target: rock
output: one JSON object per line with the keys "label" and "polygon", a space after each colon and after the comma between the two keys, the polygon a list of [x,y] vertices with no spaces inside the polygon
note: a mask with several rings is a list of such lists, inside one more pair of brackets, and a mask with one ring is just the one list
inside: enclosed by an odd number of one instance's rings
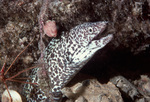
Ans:
{"label": "rock", "polygon": [[[119,91],[115,86],[113,83],[109,82],[106,84],[101,84],[95,79],[90,79],[89,81],[89,85],[85,86],[84,84],[84,80],[82,83],[78,83],[72,86],[73,87],[67,87],[70,88],[63,93],[63,94],[67,95],[68,98],[74,98],[72,99],[76,102],[123,102],[121,95]],[[67,94],[69,93],[70,95],[74,95],[75,96],[71,96],[71,97]],[[70,92],[67,92],[68,91]],[[71,93],[72,91],[72,94]]]}

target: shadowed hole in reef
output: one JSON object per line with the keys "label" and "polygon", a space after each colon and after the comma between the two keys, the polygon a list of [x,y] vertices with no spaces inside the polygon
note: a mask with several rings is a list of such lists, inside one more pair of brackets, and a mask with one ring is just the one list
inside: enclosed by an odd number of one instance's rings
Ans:
{"label": "shadowed hole in reef", "polygon": [[149,50],[147,51],[145,51],[137,55],[133,55],[133,54],[128,51],[130,50],[116,51],[109,51],[105,52],[104,53],[105,47],[103,51],[98,51],[94,56],[83,68],[80,72],[86,74],[96,77],[101,83],[107,83],[109,80],[111,78],[118,75],[121,75],[128,79],[136,80],[137,79],[141,77],[139,76],[145,74],[150,76],[150,65],[149,63],[150,59],[150,55]]}
{"label": "shadowed hole in reef", "polygon": [[[106,83],[112,78],[119,75],[123,76],[129,81],[132,83],[132,81],[137,80],[139,79],[141,75],[146,75],[150,76],[150,63],[149,65],[150,57],[150,48],[146,48],[148,49],[136,55],[133,55],[129,50],[115,51],[104,51],[105,49],[105,47],[103,51],[98,51],[94,56],[84,67],[80,72],[88,75],[96,77],[101,84]],[[121,93],[121,95],[124,101],[131,102],[133,101],[128,94],[124,92],[119,89]],[[138,96],[134,96],[136,97]],[[138,98],[134,98],[136,99]]]}

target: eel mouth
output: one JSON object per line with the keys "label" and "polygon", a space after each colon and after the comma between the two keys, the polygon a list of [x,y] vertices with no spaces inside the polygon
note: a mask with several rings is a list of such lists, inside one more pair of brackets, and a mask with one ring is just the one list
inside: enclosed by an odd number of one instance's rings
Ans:
{"label": "eel mouth", "polygon": [[[100,30],[99,33],[94,36],[89,43],[89,45],[92,41],[96,40],[100,40],[102,37],[106,37],[108,34],[106,32],[107,26],[106,28],[107,24],[107,22],[104,22],[104,24],[98,24],[97,28]],[[100,23],[101,23],[101,22],[100,21]]]}
{"label": "eel mouth", "polygon": [[98,40],[101,38],[100,33],[96,35],[91,41]]}
{"label": "eel mouth", "polygon": [[100,32],[99,34],[95,35],[93,39],[92,38],[90,42],[89,43],[89,45],[92,41],[97,40],[98,40],[102,37]]}
{"label": "eel mouth", "polygon": [[99,34],[95,35],[95,37],[90,41],[98,40],[103,37],[108,36],[106,35],[109,35],[104,32],[100,32]]}
{"label": "eel mouth", "polygon": [[105,24],[105,28],[104,26],[102,30],[101,28],[101,31],[96,35],[95,36],[91,41],[98,40],[103,37],[107,36],[108,34],[106,33],[106,29],[107,29]]}
{"label": "eel mouth", "polygon": [[89,44],[93,41],[103,39],[104,37],[105,43],[107,43],[113,38],[113,34],[108,34],[104,33],[102,34],[100,33],[96,35],[89,43]]}

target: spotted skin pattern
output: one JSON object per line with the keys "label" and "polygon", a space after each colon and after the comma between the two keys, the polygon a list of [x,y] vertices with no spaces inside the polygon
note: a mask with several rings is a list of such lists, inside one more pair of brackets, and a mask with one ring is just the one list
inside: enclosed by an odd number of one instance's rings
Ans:
{"label": "spotted skin pattern", "polygon": [[99,38],[101,39],[95,40],[95,39],[98,35],[102,33],[106,27],[107,22],[96,22],[94,23],[85,23],[81,25],[74,27],[76,28],[71,29],[69,33],[67,34],[62,34],[61,39],[52,39],[52,40],[48,45],[48,46],[45,50],[44,62],[47,64],[46,67],[47,73],[50,80],[50,84],[51,90],[53,94],[53,101],[56,102],[60,102],[61,90],[80,70],[92,57],[96,51],[102,48],[108,43],[112,40],[113,36],[112,34]]}
{"label": "spotted skin pattern", "polygon": [[[31,84],[26,84],[24,87],[24,94],[26,97],[28,102],[61,102],[61,96],[62,98],[61,90],[81,69],[92,57],[96,51],[103,48],[106,45],[112,40],[113,36],[112,34],[109,34],[102,37],[101,34],[105,29],[107,24],[107,22],[97,22],[93,23],[89,22],[91,23],[85,23],[77,26],[72,29],[71,29],[69,33],[64,33],[62,34],[60,39],[53,38],[48,45],[44,52],[44,57],[45,69],[47,73],[47,76],[48,82],[46,81],[48,83],[48,87],[43,89],[42,91],[41,87],[37,86],[36,87],[29,85]],[[41,69],[39,68],[32,70],[32,75],[29,77],[31,78],[33,83],[37,82],[40,86],[40,81],[45,78],[40,78],[37,73]],[[33,95],[30,94],[32,93],[36,93],[33,98]],[[45,90],[49,92],[47,92],[46,93],[44,89],[47,89]],[[100,38],[98,37],[101,36]]]}

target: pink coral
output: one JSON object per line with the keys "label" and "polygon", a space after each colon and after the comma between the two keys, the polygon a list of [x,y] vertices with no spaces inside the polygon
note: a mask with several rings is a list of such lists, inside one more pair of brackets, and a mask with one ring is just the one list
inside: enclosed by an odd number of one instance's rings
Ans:
{"label": "pink coral", "polygon": [[55,21],[48,20],[47,22],[46,20],[46,23],[43,27],[44,32],[47,36],[52,37],[56,37],[57,35],[57,29]]}

